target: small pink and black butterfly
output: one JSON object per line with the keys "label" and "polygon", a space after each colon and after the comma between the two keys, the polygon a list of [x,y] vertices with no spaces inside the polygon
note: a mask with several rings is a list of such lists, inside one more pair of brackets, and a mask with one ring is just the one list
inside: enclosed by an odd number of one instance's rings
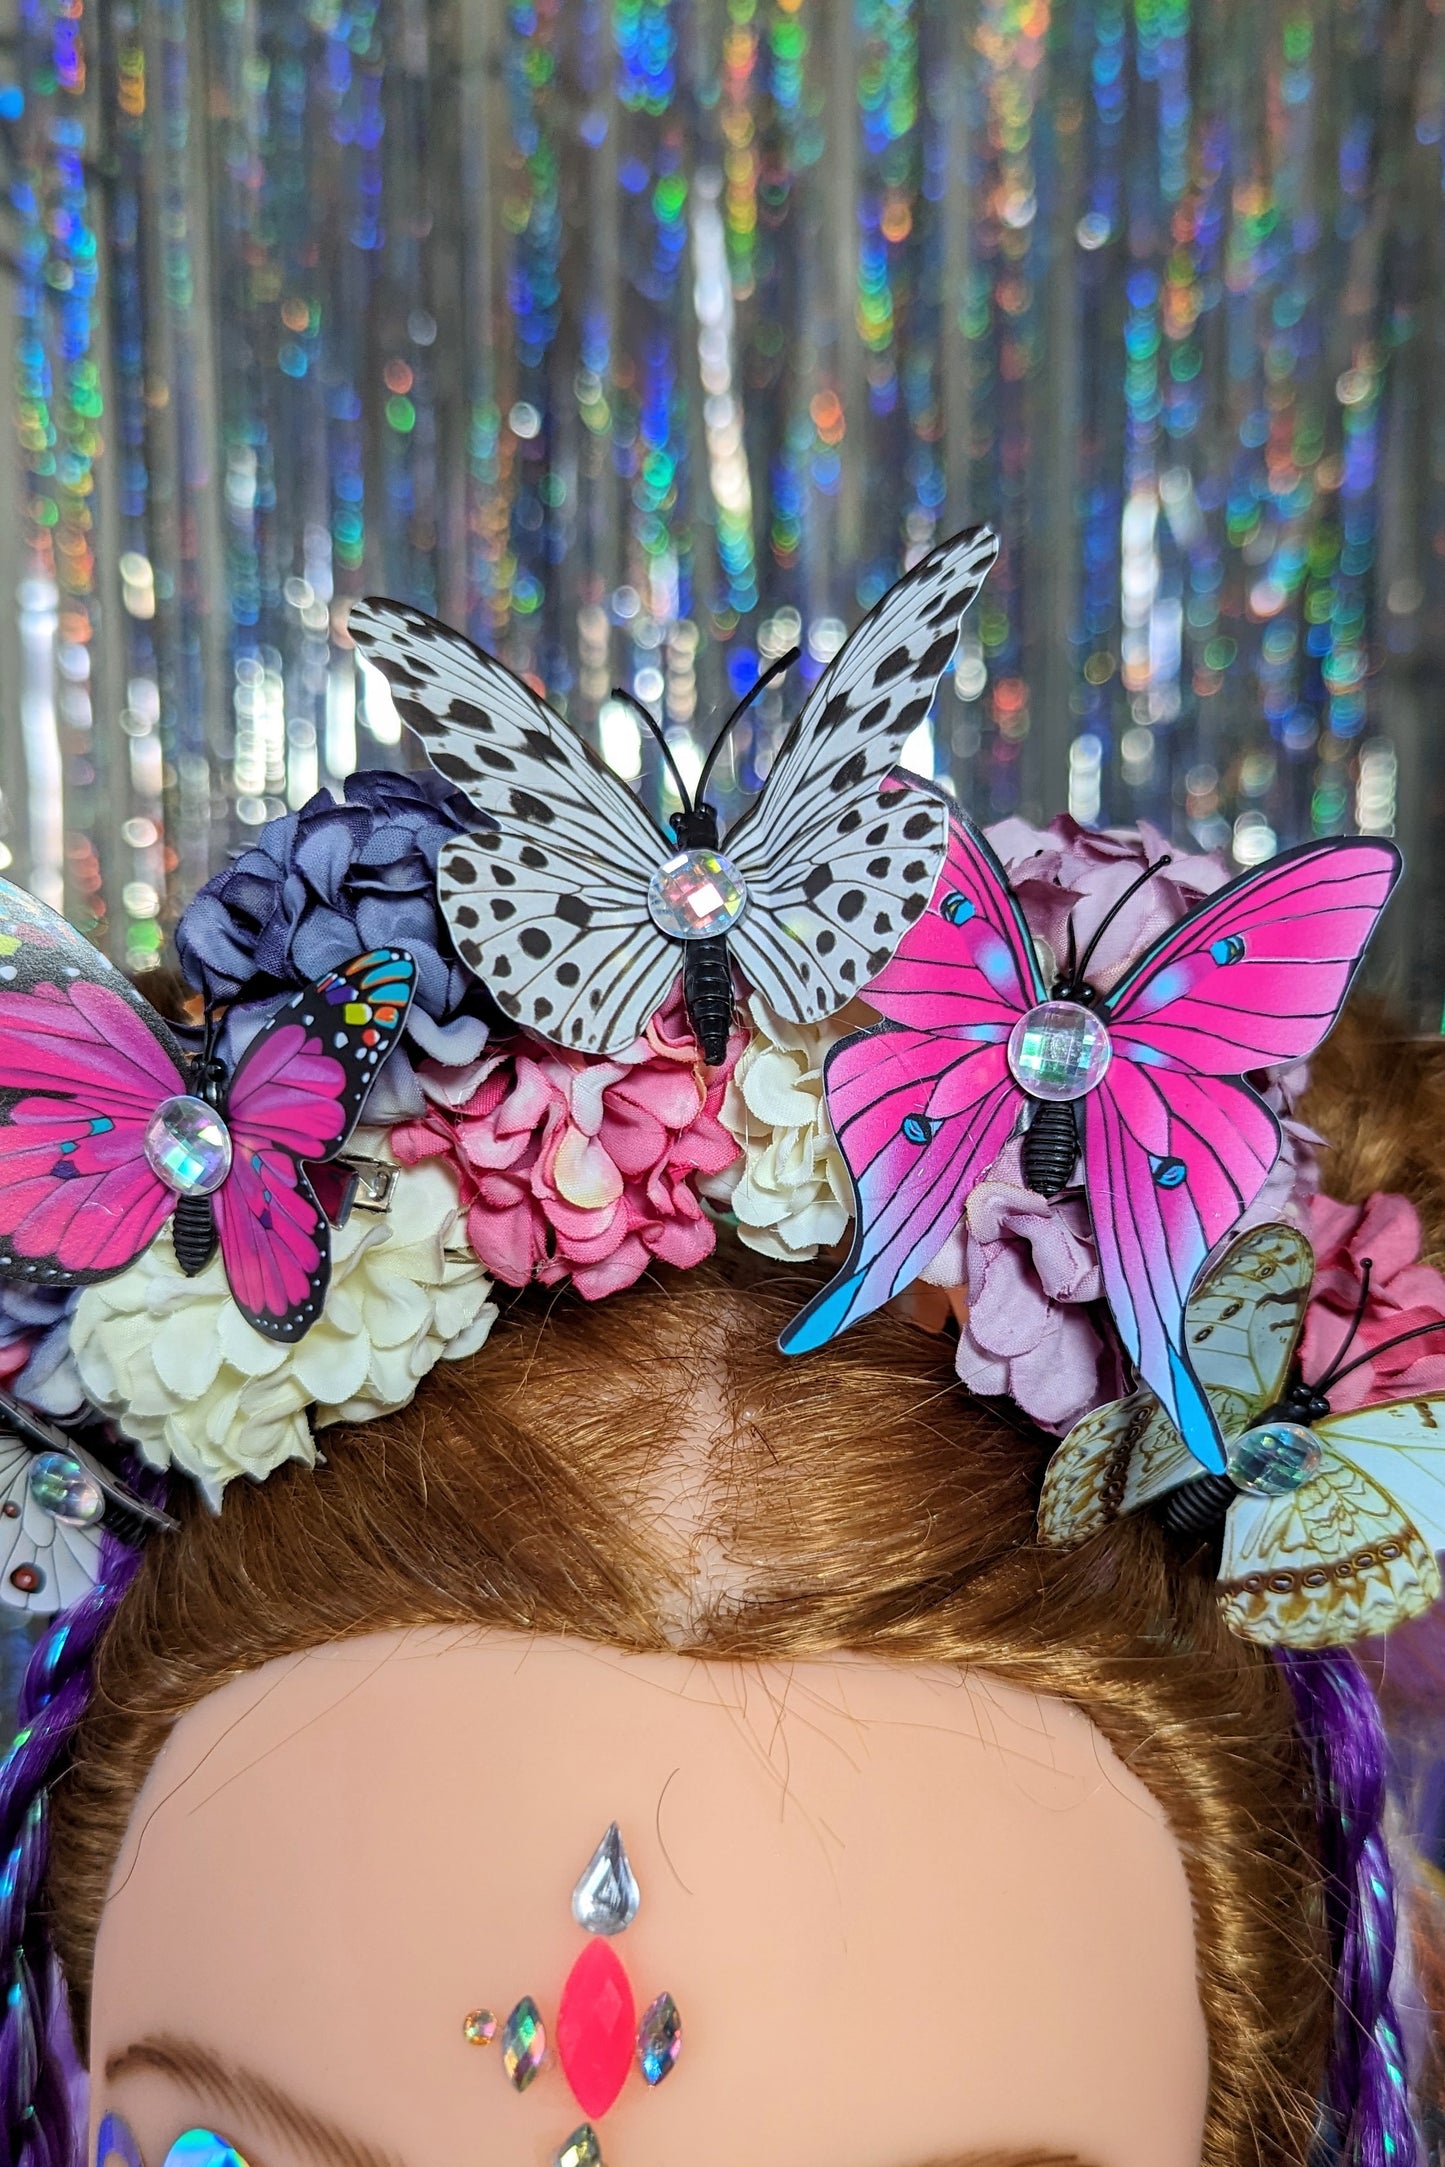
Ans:
{"label": "small pink and black butterfly", "polygon": [[212,1027],[202,1055],[189,1057],[167,1025],[115,967],[51,910],[0,880],[0,1279],[78,1286],[112,1277],[136,1261],[170,1219],[180,1268],[194,1274],[219,1249],[232,1294],[245,1317],[263,1336],[286,1343],[301,1338],[320,1314],[331,1269],[329,1231],[305,1165],[335,1161],[350,1136],[383,1060],[398,1041],[412,995],[415,971],[411,956],[389,947],[362,954],[285,1000],[230,1068],[216,1057]]}

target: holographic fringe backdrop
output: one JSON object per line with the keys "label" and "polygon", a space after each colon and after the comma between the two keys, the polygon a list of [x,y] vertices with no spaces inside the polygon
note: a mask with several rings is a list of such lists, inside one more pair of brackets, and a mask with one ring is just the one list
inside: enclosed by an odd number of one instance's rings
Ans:
{"label": "holographic fringe backdrop", "polygon": [[[264,818],[361,765],[412,758],[387,699],[360,677],[345,629],[349,598],[378,589],[434,608],[532,675],[645,791],[659,784],[614,682],[663,712],[679,753],[770,655],[799,639],[811,674],[906,559],[958,524],[990,517],[1007,545],[913,764],[935,765],[983,818],[1069,807],[1084,821],[1144,818],[1250,864],[1311,833],[1397,832],[1412,861],[1413,907],[1394,912],[1385,962],[1425,1024],[1445,987],[1445,875],[1427,847],[1445,804],[1438,738],[1445,572],[1445,16],[1429,0],[383,0],[20,0],[0,126],[7,161],[16,509],[0,543],[0,783],[8,864],[133,967],[156,961],[185,896]],[[783,715],[776,691],[761,701],[735,787],[756,782]]]}

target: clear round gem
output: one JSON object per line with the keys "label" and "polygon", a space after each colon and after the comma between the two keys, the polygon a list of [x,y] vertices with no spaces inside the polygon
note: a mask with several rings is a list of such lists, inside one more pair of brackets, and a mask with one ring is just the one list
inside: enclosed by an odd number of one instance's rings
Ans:
{"label": "clear round gem", "polygon": [[508,2079],[518,2092],[524,2091],[535,2078],[545,2059],[547,2046],[546,2034],[537,2005],[530,1996],[523,1996],[508,2015],[501,2033],[502,2062]]}
{"label": "clear round gem", "polygon": [[1043,1101],[1073,1101],[1086,1095],[1101,1083],[1112,1055],[1106,1026],[1093,1012],[1074,1001],[1045,1001],[1027,1013],[1012,1029],[1006,1054],[1013,1077],[1028,1094]]}
{"label": "clear round gem", "polygon": [[470,2012],[464,2020],[463,2029],[465,2039],[470,2043],[482,2046],[489,2045],[497,2034],[498,2021],[494,2013],[488,2008],[480,2007]]}
{"label": "clear round gem", "polygon": [[597,2133],[590,2123],[584,2123],[571,2133],[555,2155],[555,2167],[604,2167],[600,2142]]}
{"label": "clear round gem", "polygon": [[105,1500],[100,1486],[73,1456],[56,1451],[40,1453],[31,1464],[28,1477],[30,1495],[37,1505],[59,1523],[66,1526],[83,1527],[94,1525],[104,1516]]}
{"label": "clear round gem", "polygon": [[230,1135],[216,1110],[202,1098],[187,1094],[166,1098],[151,1117],[144,1133],[144,1152],[155,1174],[179,1195],[207,1195],[218,1189],[231,1171],[232,1149]]}
{"label": "clear round gem", "polygon": [[636,1916],[640,1903],[640,1891],[616,1822],[608,1827],[573,1890],[571,1902],[574,1920],[588,1932],[609,1937],[623,1932]]}
{"label": "clear round gem", "polygon": [[1277,1498],[1298,1490],[1319,1472],[1325,1454],[1316,1433],[1304,1425],[1283,1420],[1256,1425],[1226,1444],[1227,1473],[1238,1489],[1249,1495]]}
{"label": "clear round gem", "polygon": [[676,853],[653,873],[648,888],[648,908],[655,923],[668,936],[684,940],[713,938],[727,932],[741,916],[748,900],[745,880],[735,867],[718,850],[691,846]]}
{"label": "clear round gem", "polygon": [[682,2042],[682,2022],[677,2006],[669,1993],[663,1992],[646,2009],[639,2023],[636,2042],[637,2063],[648,2086],[656,2086],[669,2074],[680,2053]]}

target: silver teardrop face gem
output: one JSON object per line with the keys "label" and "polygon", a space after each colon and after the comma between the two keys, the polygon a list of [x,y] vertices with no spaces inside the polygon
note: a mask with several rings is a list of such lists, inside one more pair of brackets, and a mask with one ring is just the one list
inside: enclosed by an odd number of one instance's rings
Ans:
{"label": "silver teardrop face gem", "polygon": [[589,1933],[607,1936],[619,1935],[636,1917],[640,1903],[640,1891],[621,1838],[617,1823],[610,1824],[578,1881],[571,1896],[574,1920]]}

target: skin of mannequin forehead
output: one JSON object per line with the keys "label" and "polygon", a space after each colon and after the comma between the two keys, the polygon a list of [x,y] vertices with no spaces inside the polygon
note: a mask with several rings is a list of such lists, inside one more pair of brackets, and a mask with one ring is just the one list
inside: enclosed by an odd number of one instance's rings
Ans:
{"label": "skin of mannequin forehead", "polygon": [[944,2167],[972,2153],[1040,2146],[1096,2167],[1198,2167],[1208,2078],[1186,1875],[1163,1812],[1079,1711],[979,1675],[852,1656],[769,1668],[625,1654],[587,1643],[429,1628],[379,1634],[279,1662],[230,1682],[181,1718],[135,1808],[99,1930],[92,2008],[92,2130],[107,2109],[125,2116],[150,2167],[186,2127],[216,2128],[256,2167],[329,2167],[326,2149],[127,2050],[183,2040],[258,2076],[396,2167],[545,2167],[583,2117],[554,2058],[523,2095],[506,2084],[497,2047],[467,2044],[464,2015],[532,1995],[551,2030],[567,1971],[590,1939],[571,1918],[570,1891],[609,1821],[618,1821],[643,1895],[636,1921],[609,1944],[626,1965],[639,2011],[665,1988],[681,2009],[685,2041],[676,2067],[655,2091],[634,2071],[598,2127],[607,2167]]}

